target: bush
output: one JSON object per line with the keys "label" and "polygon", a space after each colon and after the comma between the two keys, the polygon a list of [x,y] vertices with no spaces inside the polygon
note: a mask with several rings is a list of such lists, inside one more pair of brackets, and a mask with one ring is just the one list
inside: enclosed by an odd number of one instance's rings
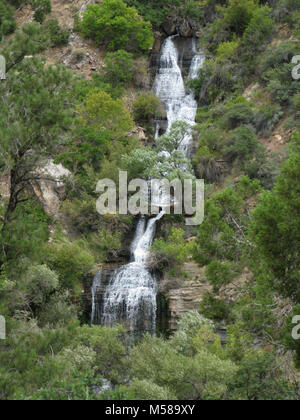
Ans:
{"label": "bush", "polygon": [[97,5],[89,5],[83,17],[81,27],[83,35],[94,39],[99,45],[104,44],[111,50],[125,49],[134,51],[139,50],[146,51],[153,45],[153,37],[151,24],[142,20],[139,16],[135,8],[131,7],[127,7],[125,3],[121,0],[104,0],[101,6]]}
{"label": "bush", "polygon": [[270,48],[258,61],[257,72],[260,76],[267,89],[271,94],[274,100],[283,104],[283,105],[291,104],[291,98],[300,91],[300,84],[290,76],[295,65],[291,62],[293,57],[299,53],[299,49],[296,42],[286,41],[288,42],[283,42],[277,47]]}
{"label": "bush", "polygon": [[191,244],[187,243],[184,237],[184,231],[181,229],[174,228],[172,228],[167,240],[160,239],[156,239],[153,244],[152,250],[154,254],[152,256],[150,260],[150,265],[157,268],[165,267],[169,269],[177,268],[177,271],[182,269],[182,265],[187,261],[188,257],[191,252]]}
{"label": "bush", "polygon": [[202,300],[200,304],[200,312],[206,317],[213,320],[218,322],[226,320],[226,321],[230,320],[231,316],[231,306],[223,301],[214,297],[215,296],[207,291],[204,295]]}
{"label": "bush", "polygon": [[60,284],[63,288],[72,290],[77,296],[81,293],[82,287],[82,282],[86,277],[94,265],[94,257],[88,252],[78,243],[74,242],[70,242],[66,239],[58,240],[47,245],[45,249],[45,259],[50,268],[54,269],[59,274]]}
{"label": "bush", "polygon": [[261,147],[257,137],[253,131],[253,130],[246,126],[242,126],[237,128],[229,133],[229,139],[227,147],[225,151],[225,155],[229,162],[233,162],[236,160],[240,161],[243,166],[245,160],[249,160],[254,157]]}
{"label": "bush", "polygon": [[177,398],[174,393],[167,388],[168,387],[163,387],[156,384],[146,379],[140,380],[135,379],[130,385],[128,391],[134,395],[135,399],[140,400],[168,400],[172,401],[177,400]]}
{"label": "bush", "polygon": [[67,45],[69,40],[69,33],[66,29],[62,29],[59,25],[58,20],[57,22],[56,18],[45,23],[45,27],[47,31],[49,31],[50,38],[54,46],[60,46]]}
{"label": "bush", "polygon": [[59,280],[57,274],[49,269],[46,265],[36,265],[30,267],[26,273],[24,277],[24,281],[25,293],[29,296],[29,301],[36,306],[40,306],[44,304],[52,293],[58,288],[59,284]]}
{"label": "bush", "polygon": [[140,123],[150,122],[154,118],[162,115],[163,111],[161,102],[158,97],[154,94],[150,92],[145,92],[140,95],[133,105],[133,111],[135,120]]}
{"label": "bush", "polygon": [[213,322],[203,317],[204,316],[195,311],[189,311],[182,316],[179,321],[177,327],[177,331],[171,339],[172,346],[179,352],[186,355],[191,355],[195,354],[195,346],[194,339],[197,335],[203,328],[213,330],[214,326]]}
{"label": "bush", "polygon": [[4,36],[8,35],[14,32],[16,28],[16,23],[14,17],[14,9],[8,4],[6,0],[0,0],[0,41],[3,36]]}
{"label": "bush", "polygon": [[254,115],[253,111],[249,103],[246,99],[242,98],[241,97],[241,102],[231,104],[228,108],[228,111],[225,116],[225,123],[228,129],[234,129],[241,125],[250,123],[253,121]]}
{"label": "bush", "polygon": [[51,1],[49,0],[31,0],[31,6],[35,13],[34,12],[34,17],[35,21],[40,22],[38,23],[43,23],[45,19],[47,14],[51,13]]}
{"label": "bush", "polygon": [[296,112],[299,113],[300,111],[300,92],[294,96],[292,100],[293,106]]}
{"label": "bush", "polygon": [[56,293],[52,295],[47,303],[43,305],[38,314],[38,323],[40,327],[57,328],[62,328],[67,326],[75,320],[77,319],[77,310],[76,306],[71,303],[69,293],[67,292],[60,293]]}
{"label": "bush", "polygon": [[224,21],[227,26],[229,30],[235,33],[240,36],[244,33],[250,22],[254,14],[258,7],[257,0],[229,0],[228,8],[223,8],[222,11],[224,14]]}
{"label": "bush", "polygon": [[279,0],[275,10],[274,11],[274,16],[276,20],[276,21],[281,22],[288,23],[292,26],[296,24],[297,22],[297,13],[300,9],[300,0]]}
{"label": "bush", "polygon": [[132,54],[129,53],[123,50],[120,50],[113,53],[108,53],[105,62],[106,66],[101,69],[100,74],[105,82],[109,83],[113,87],[123,87],[132,81],[133,74],[132,70],[133,70]]}
{"label": "bush", "polygon": [[264,43],[270,36],[275,28],[275,24],[271,17],[271,11],[268,7],[258,9],[254,12],[253,16],[243,36],[243,44],[245,48],[248,55],[254,54],[262,48]]}
{"label": "bush", "polygon": [[214,260],[206,267],[206,271],[205,273],[208,280],[213,287],[215,293],[219,292],[222,286],[226,286],[228,284],[232,281],[234,276],[232,272],[232,269],[231,264],[227,263],[221,263],[218,261]]}
{"label": "bush", "polygon": [[280,105],[267,104],[262,106],[255,110],[254,123],[255,128],[257,133],[262,135],[262,136],[266,137],[270,136],[272,132],[283,116],[283,112]]}
{"label": "bush", "polygon": [[232,60],[234,57],[236,53],[239,46],[239,41],[232,41],[230,42],[225,42],[219,45],[218,49],[217,50],[217,59],[221,61],[222,60]]}

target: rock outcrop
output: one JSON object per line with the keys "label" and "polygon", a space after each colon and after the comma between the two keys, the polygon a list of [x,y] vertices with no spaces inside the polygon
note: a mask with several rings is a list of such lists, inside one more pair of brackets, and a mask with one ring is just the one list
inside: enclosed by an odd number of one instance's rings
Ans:
{"label": "rock outcrop", "polygon": [[35,194],[43,206],[44,209],[48,214],[57,219],[59,215],[60,202],[64,199],[65,195],[65,185],[63,179],[71,175],[70,171],[69,171],[60,164],[58,165],[54,164],[54,162],[50,160],[44,167],[38,170],[38,172],[40,179],[35,181],[30,184]]}
{"label": "rock outcrop", "polygon": [[178,34],[182,37],[191,37],[196,36],[197,28],[196,28],[194,23],[189,19],[183,17],[171,15],[169,15],[164,22],[162,26],[163,29],[165,33],[169,36],[175,35]]}
{"label": "rock outcrop", "polygon": [[205,292],[212,289],[211,287],[205,279],[204,269],[199,267],[195,262],[189,262],[184,264],[183,270],[183,274],[176,276],[165,275],[160,284],[160,293],[165,296],[168,302],[169,322],[168,328],[175,331],[178,321],[182,315],[191,310],[199,310],[199,305]]}

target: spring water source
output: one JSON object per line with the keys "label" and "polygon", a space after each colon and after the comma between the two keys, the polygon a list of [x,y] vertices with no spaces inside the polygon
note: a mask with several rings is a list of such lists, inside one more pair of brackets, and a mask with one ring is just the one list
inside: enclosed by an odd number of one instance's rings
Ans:
{"label": "spring water source", "polygon": [[[121,323],[132,332],[156,331],[157,295],[157,280],[148,270],[146,264],[147,258],[155,236],[157,222],[164,216],[163,212],[147,221],[145,217],[141,217],[137,225],[134,239],[131,246],[131,262],[115,270],[111,275],[101,299],[99,299],[99,293],[103,288],[101,271],[96,274],[92,288],[92,309],[91,324],[96,323],[107,326],[112,326],[117,323]],[[177,121],[183,121],[194,126],[197,109],[197,103],[192,92],[186,89],[182,72],[179,62],[179,55],[175,37],[168,37],[162,47],[159,69],[155,79],[153,89],[165,106],[167,118],[167,132],[169,131],[173,123]],[[192,40],[192,57],[189,73],[189,78],[195,78],[204,61],[204,57],[197,52],[195,40]],[[193,136],[187,135],[182,144],[182,151],[188,156]],[[157,127],[157,134],[161,129],[159,121]]]}

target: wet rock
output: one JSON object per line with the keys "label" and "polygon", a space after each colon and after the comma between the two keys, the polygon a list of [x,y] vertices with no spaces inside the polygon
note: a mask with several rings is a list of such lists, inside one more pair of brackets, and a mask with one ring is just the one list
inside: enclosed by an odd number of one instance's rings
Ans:
{"label": "wet rock", "polygon": [[165,33],[169,36],[170,36],[178,34],[182,37],[185,38],[189,38],[194,36],[194,32],[193,23],[188,20],[188,19],[180,17],[181,16],[168,16],[162,26]]}
{"label": "wet rock", "polygon": [[163,28],[166,33],[168,36],[175,35],[177,32],[177,26],[176,17],[172,16],[168,16],[163,24]]}
{"label": "wet rock", "polygon": [[159,32],[155,32],[154,34],[154,38],[155,38],[152,50],[153,53],[160,53],[163,40],[163,35]]}
{"label": "wet rock", "polygon": [[181,36],[186,38],[194,36],[193,35],[193,30],[190,24],[187,20],[183,20],[183,21],[179,26],[179,33]]}

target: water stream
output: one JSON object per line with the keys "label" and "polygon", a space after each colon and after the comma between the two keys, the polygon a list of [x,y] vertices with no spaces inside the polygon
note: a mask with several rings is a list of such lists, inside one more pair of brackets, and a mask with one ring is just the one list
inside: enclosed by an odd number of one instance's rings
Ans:
{"label": "water stream", "polygon": [[[92,313],[91,322],[107,326],[112,326],[118,322],[123,324],[131,331],[155,331],[156,327],[157,295],[157,280],[148,270],[146,264],[147,258],[155,236],[157,222],[165,215],[162,211],[158,216],[151,218],[147,221],[145,217],[141,217],[137,225],[135,236],[131,246],[131,262],[115,270],[111,275],[100,306],[97,296],[101,287],[101,271],[95,277],[92,289]],[[194,126],[197,109],[197,103],[192,92],[185,87],[182,70],[179,64],[179,54],[175,37],[168,37],[162,47],[160,65],[154,83],[153,89],[165,106],[167,118],[167,132],[169,131],[173,123],[177,121],[182,121]],[[195,40],[191,40],[192,44],[193,55],[189,72],[189,78],[195,78],[204,61],[204,56],[198,53]],[[181,147],[187,157],[189,154],[192,142],[192,137],[189,133],[184,140]],[[162,130],[158,121],[156,129],[157,135]]]}

